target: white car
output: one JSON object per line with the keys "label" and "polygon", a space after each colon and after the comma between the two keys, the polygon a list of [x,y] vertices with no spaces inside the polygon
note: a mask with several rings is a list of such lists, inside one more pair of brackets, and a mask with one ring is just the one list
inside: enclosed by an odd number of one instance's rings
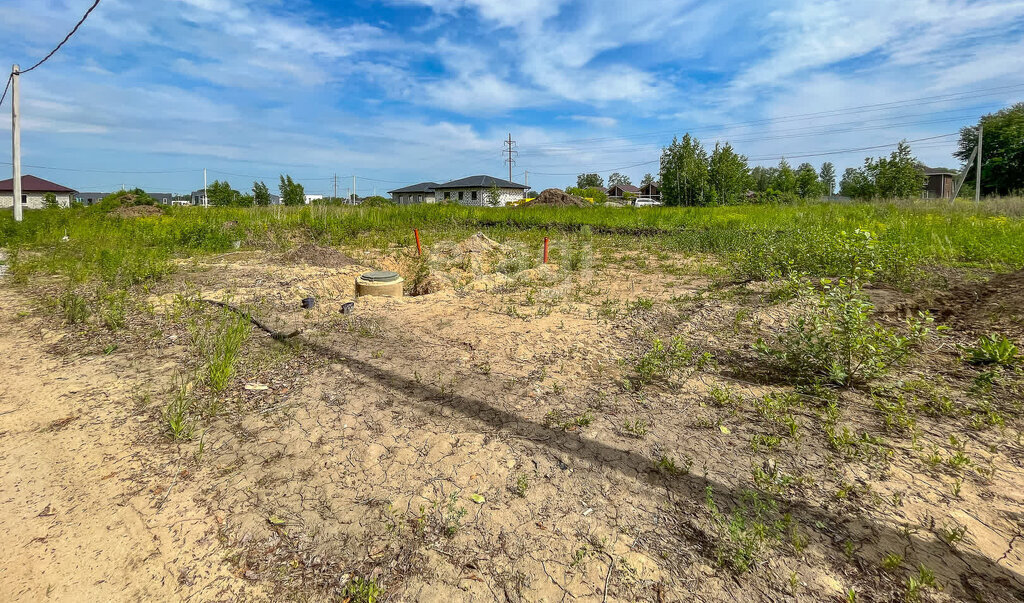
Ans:
{"label": "white car", "polygon": [[660,202],[650,198],[638,198],[634,200],[633,205],[636,207],[644,207],[660,206],[664,205]]}

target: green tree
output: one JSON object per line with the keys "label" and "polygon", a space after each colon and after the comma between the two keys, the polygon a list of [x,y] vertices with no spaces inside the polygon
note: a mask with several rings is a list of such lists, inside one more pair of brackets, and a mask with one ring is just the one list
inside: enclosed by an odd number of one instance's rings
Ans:
{"label": "green tree", "polygon": [[709,160],[709,178],[714,197],[717,203],[724,204],[735,204],[741,202],[744,194],[750,186],[751,180],[746,157],[735,153],[733,149],[729,143],[722,145],[717,142]]}
{"label": "green tree", "polygon": [[55,194],[51,192],[44,193],[44,198],[43,205],[44,209],[56,209],[60,207]]}
{"label": "green tree", "polygon": [[655,180],[654,176],[650,173],[646,173],[641,180],[640,187],[644,187],[649,185],[654,184]]}
{"label": "green tree", "polygon": [[305,202],[305,195],[303,186],[301,184],[294,182],[290,175],[281,175],[280,178],[279,190],[282,204],[288,206],[303,205]]}
{"label": "green tree", "polygon": [[495,207],[499,206],[501,203],[501,191],[496,185],[492,185],[488,190],[485,195],[486,201],[490,206]]}
{"label": "green tree", "polygon": [[591,173],[587,174],[580,174],[577,178],[577,188],[588,188],[592,187],[597,188],[602,188],[604,185],[604,181],[600,175],[596,173]]}
{"label": "green tree", "polygon": [[787,161],[783,157],[774,172],[770,187],[782,193],[795,194],[797,190],[796,174]]}
{"label": "green tree", "polygon": [[819,174],[819,179],[822,185],[822,188],[825,194],[830,196],[834,194],[836,183],[836,177],[835,166],[830,162],[825,162],[821,167]]}
{"label": "green tree", "polygon": [[267,185],[261,181],[255,181],[252,188],[254,204],[260,206],[266,206],[270,204],[270,194]]}
{"label": "green tree", "polygon": [[222,206],[237,205],[239,202],[240,193],[232,189],[228,181],[222,181],[216,180],[207,186],[207,196],[209,205]]}
{"label": "green tree", "polygon": [[617,172],[611,173],[608,178],[608,187],[610,188],[613,186],[620,186],[631,185],[631,181],[629,177],[623,174]]}
{"label": "green tree", "polygon": [[698,140],[688,133],[680,140],[674,138],[670,146],[663,149],[660,164],[660,178],[662,199],[666,205],[682,205],[686,206],[707,205],[710,199],[708,155]]}
{"label": "green tree", "polygon": [[875,188],[879,197],[905,199],[919,197],[925,184],[925,178],[921,165],[913,155],[909,145],[906,141],[901,141],[895,150],[890,154],[889,158],[880,158],[871,164],[866,164],[869,168],[869,172],[873,172]]}
{"label": "green tree", "polygon": [[855,199],[873,199],[876,195],[876,191],[874,183],[870,175],[869,171],[863,168],[859,169],[850,167],[846,169],[840,183],[840,194]]}
{"label": "green tree", "polygon": [[[983,124],[982,165],[981,194],[986,195],[998,195],[1017,194],[1024,190],[1024,102],[1020,102],[995,113],[983,116],[977,125],[961,128],[958,149],[953,155],[966,164],[975,149],[977,142],[978,127]],[[965,179],[968,184],[975,182],[976,161],[972,163]]]}
{"label": "green tree", "polygon": [[800,197],[806,199],[821,196],[822,188],[818,179],[818,174],[816,169],[809,163],[805,162],[798,167],[795,173],[795,177],[797,189],[797,193]]}
{"label": "green tree", "polygon": [[756,166],[751,170],[750,177],[754,190],[758,192],[764,192],[771,188],[773,182],[776,176],[776,168],[768,167]]}

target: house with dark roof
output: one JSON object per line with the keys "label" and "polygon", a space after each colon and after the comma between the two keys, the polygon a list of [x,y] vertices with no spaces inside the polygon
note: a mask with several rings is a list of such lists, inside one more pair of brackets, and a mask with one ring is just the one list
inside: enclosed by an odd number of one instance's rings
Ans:
{"label": "house with dark roof", "polygon": [[639,197],[644,198],[649,198],[657,201],[661,201],[660,184],[656,182],[652,183],[641,186],[639,190]]}
{"label": "house with dark roof", "polygon": [[[502,206],[525,198],[528,186],[485,175],[477,175],[433,186],[436,202],[455,202],[466,205],[485,206],[489,205]],[[492,200],[490,193],[496,189],[498,198]]]}
{"label": "house with dark roof", "polygon": [[925,168],[924,173],[926,178],[924,190],[924,196],[927,198],[934,198],[945,199],[952,198],[954,191],[954,179],[956,175],[951,170],[939,168]]}
{"label": "house with dark roof", "polygon": [[640,189],[632,185],[622,184],[624,185],[613,185],[608,188],[607,193],[608,197],[614,199],[619,200],[624,199],[626,193],[630,193],[634,198],[640,195]]}
{"label": "house with dark roof", "polygon": [[99,192],[77,192],[74,199],[78,202],[88,206],[97,203],[111,193]]}
{"label": "house with dark roof", "polygon": [[[45,197],[48,193],[54,194],[60,207],[69,207],[74,200],[76,191],[68,187],[45,180],[32,175],[22,175],[21,180],[21,202],[23,208],[34,209],[40,209],[44,207]],[[13,178],[0,181],[0,208],[13,207]]]}
{"label": "house with dark roof", "polygon": [[393,190],[388,192],[391,196],[393,202],[397,204],[404,205],[418,203],[434,203],[435,199],[434,188],[439,185],[433,182],[423,182]]}

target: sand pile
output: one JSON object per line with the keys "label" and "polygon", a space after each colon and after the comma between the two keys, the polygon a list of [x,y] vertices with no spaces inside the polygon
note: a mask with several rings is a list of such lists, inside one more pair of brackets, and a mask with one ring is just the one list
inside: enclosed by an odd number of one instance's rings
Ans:
{"label": "sand pile", "polygon": [[591,205],[588,201],[580,197],[568,194],[558,189],[551,188],[543,191],[534,199],[526,203],[521,204],[517,207],[545,206],[564,207],[590,207]]}
{"label": "sand pile", "polygon": [[459,243],[456,250],[463,253],[484,253],[501,248],[501,244],[489,238],[480,231]]}

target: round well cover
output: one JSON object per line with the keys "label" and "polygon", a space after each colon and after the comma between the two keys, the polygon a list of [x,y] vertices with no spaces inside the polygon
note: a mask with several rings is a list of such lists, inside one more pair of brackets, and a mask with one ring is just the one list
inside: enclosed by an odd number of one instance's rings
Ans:
{"label": "round well cover", "polygon": [[388,282],[397,280],[399,277],[398,273],[391,271],[371,271],[361,275],[361,279],[372,282]]}

